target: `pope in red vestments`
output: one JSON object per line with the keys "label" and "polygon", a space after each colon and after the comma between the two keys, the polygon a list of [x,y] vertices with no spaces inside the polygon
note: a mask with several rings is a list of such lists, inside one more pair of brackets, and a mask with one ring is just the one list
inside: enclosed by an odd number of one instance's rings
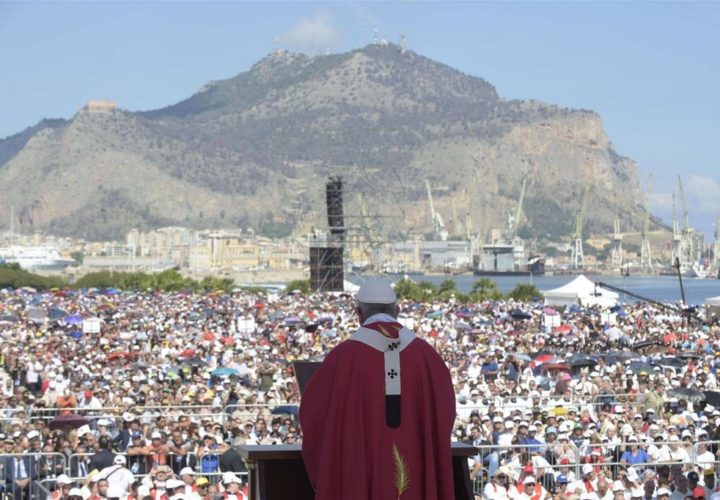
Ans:
{"label": "pope in red vestments", "polygon": [[363,326],[348,339],[332,350],[308,383],[302,396],[300,418],[303,435],[302,455],[317,500],[426,500],[455,498],[450,441],[455,415],[455,397],[450,375],[445,364],[433,347],[397,323],[396,295],[388,284],[379,280],[369,280],[358,290],[357,311]]}

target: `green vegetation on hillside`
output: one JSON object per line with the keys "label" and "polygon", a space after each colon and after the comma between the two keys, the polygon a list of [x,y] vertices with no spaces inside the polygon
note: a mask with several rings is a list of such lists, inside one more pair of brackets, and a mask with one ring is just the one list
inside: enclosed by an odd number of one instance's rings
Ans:
{"label": "green vegetation on hillside", "polygon": [[[602,233],[611,230],[615,193],[628,208],[627,226],[639,225],[644,213],[632,202],[639,192],[635,163],[617,154],[609,142],[587,144],[585,137],[605,137],[600,118],[592,112],[568,110],[544,103],[502,100],[491,83],[394,45],[372,45],[342,54],[313,56],[276,51],[236,77],[213,82],[176,105],[149,112],[78,113],[69,121],[46,121],[0,143],[0,221],[8,220],[8,207],[14,206],[24,228],[94,240],[121,240],[130,228],[149,229],[170,225],[200,228],[241,227],[266,236],[287,236],[308,212],[324,213],[324,180],[339,173],[354,190],[383,185],[391,193],[367,201],[372,208],[398,214],[398,218],[377,225],[382,236],[429,230],[424,180],[430,180],[436,192],[435,209],[449,219],[451,195],[459,212],[492,227],[503,227],[508,211],[515,211],[522,177],[532,172],[521,225],[522,237],[558,241],[572,233],[584,183],[608,172],[613,176],[594,191],[587,214],[587,229]],[[357,215],[357,209],[348,206],[347,213]]]}
{"label": "green vegetation on hillside", "polygon": [[89,273],[83,276],[73,283],[69,283],[58,277],[45,277],[23,270],[16,264],[5,264],[0,266],[0,288],[10,287],[14,288],[31,287],[40,290],[46,290],[56,288],[69,288],[82,289],[93,288],[104,289],[113,288],[123,290],[153,290],[174,291],[187,290],[196,292],[223,291],[229,292],[235,288],[234,280],[207,276],[199,281],[184,277],[175,269],[150,274],[141,272],[118,272],[102,271]]}

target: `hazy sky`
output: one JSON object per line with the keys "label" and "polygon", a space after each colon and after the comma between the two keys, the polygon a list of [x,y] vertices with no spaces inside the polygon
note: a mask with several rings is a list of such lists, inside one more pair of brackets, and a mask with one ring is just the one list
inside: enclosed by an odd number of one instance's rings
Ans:
{"label": "hazy sky", "polygon": [[45,117],[71,117],[89,98],[117,100],[120,106],[131,111],[163,107],[191,95],[207,81],[229,77],[246,70],[276,46],[312,53],[341,52],[371,43],[376,28],[382,37],[398,42],[400,33],[406,34],[408,48],[493,83],[504,98],[538,99],[564,106],[596,110],[602,116],[610,138],[619,153],[637,160],[643,185],[650,171],[654,176],[653,211],[669,221],[671,194],[676,187],[678,173],[683,176],[692,224],[709,233],[720,210],[720,2],[427,2],[423,3],[197,2],[88,2],[0,3],[0,138],[15,133]]}

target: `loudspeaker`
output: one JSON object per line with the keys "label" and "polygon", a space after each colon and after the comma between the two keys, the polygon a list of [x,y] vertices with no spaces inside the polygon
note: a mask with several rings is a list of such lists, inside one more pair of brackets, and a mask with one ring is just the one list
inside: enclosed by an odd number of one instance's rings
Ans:
{"label": "loudspeaker", "polygon": [[310,247],[310,283],[312,291],[335,291],[342,292],[344,289],[344,282],[343,247]]}
{"label": "loudspeaker", "polygon": [[330,179],[326,185],[326,204],[329,230],[331,234],[337,236],[342,240],[345,233],[343,203],[343,183],[341,178],[337,177]]}

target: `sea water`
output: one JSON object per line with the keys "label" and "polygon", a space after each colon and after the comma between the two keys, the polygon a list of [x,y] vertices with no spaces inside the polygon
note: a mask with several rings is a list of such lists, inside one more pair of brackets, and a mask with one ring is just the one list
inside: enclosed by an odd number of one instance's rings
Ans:
{"label": "sea water", "polygon": [[[679,281],[677,276],[632,276],[624,277],[617,275],[591,275],[587,278],[594,282],[603,282],[613,286],[659,302],[681,302],[681,295]],[[493,276],[487,278],[494,281],[500,291],[506,293],[512,290],[517,284],[531,284],[538,288],[541,292],[560,287],[572,281],[577,276],[569,275],[555,275],[551,276]],[[707,298],[720,296],[720,279],[700,279],[683,277],[682,281],[685,293],[686,303],[690,305],[702,305]],[[427,281],[437,285],[446,279],[453,278],[461,292],[469,292],[479,277],[472,275],[447,276],[439,275],[419,275],[413,274],[408,277],[416,281]],[[634,297],[620,293],[620,302],[631,303],[638,301]],[[360,276],[351,276],[349,280],[359,284],[366,278]],[[394,281],[401,276],[387,276]]]}

